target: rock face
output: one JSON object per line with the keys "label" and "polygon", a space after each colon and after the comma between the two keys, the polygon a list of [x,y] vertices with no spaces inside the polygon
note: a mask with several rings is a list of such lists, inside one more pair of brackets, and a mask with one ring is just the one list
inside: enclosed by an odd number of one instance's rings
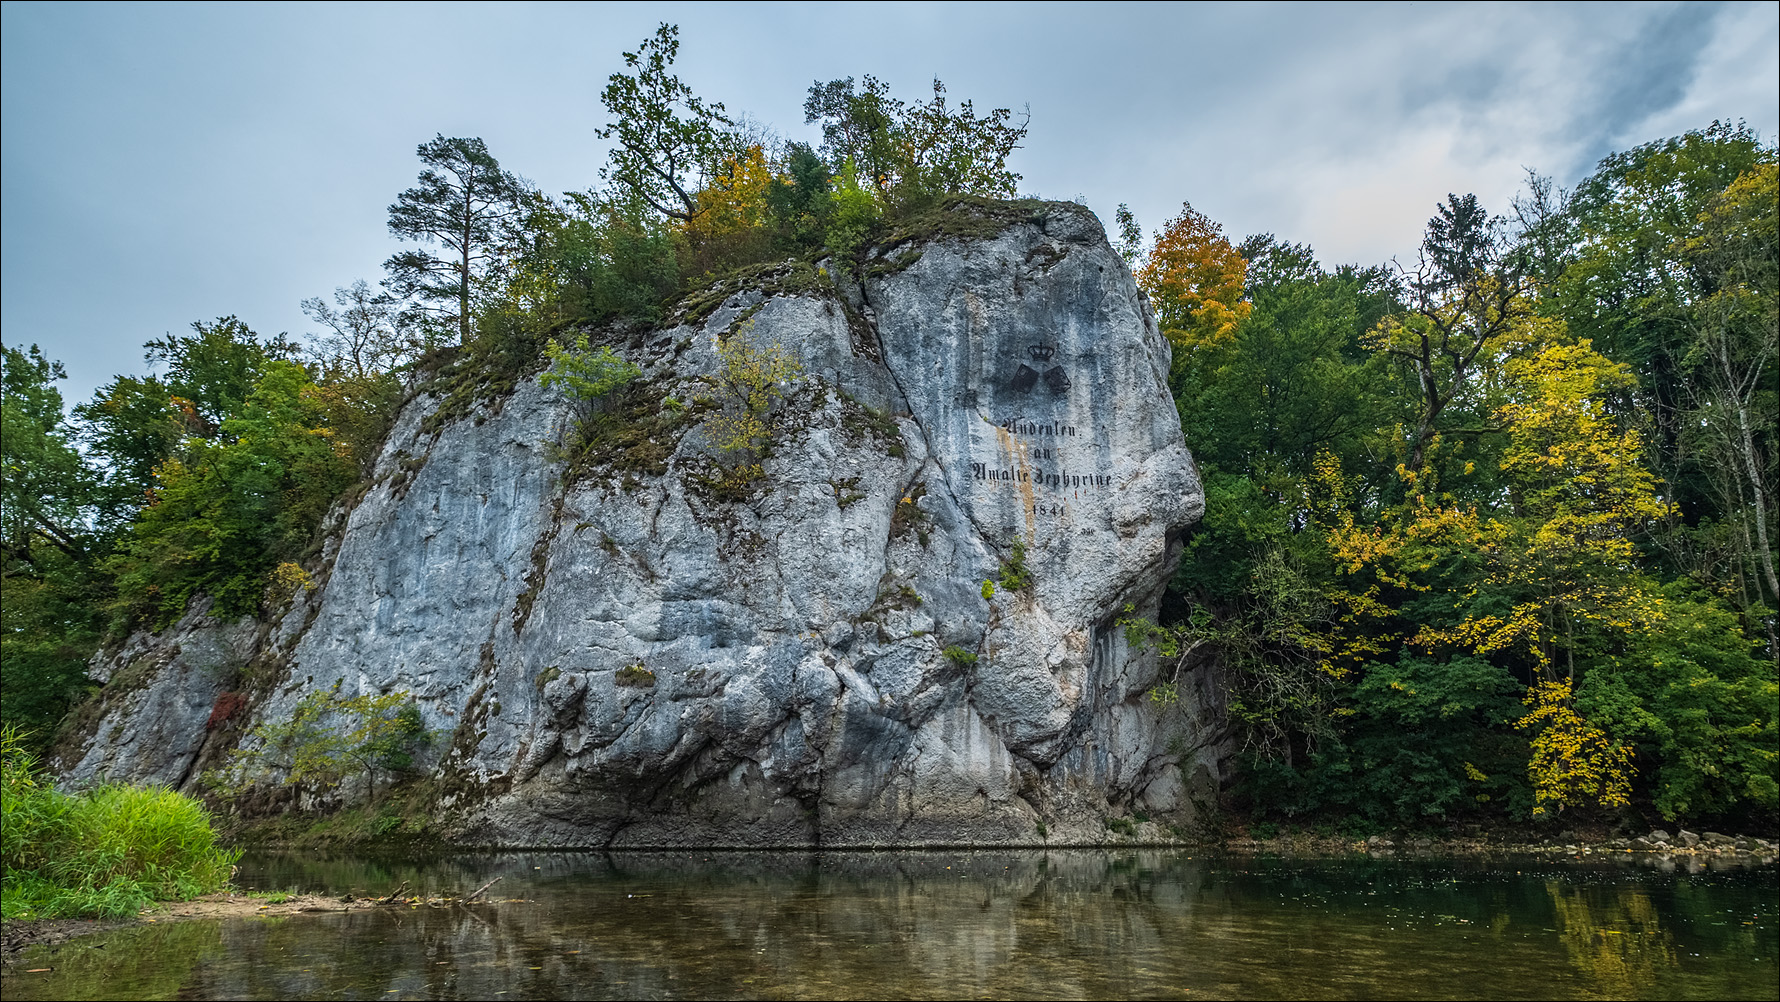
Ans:
{"label": "rock face", "polygon": [[[59,753],[65,774],[189,782],[205,739],[199,713],[170,714],[163,704],[217,699],[188,651],[252,646],[237,659],[275,677],[255,694],[247,721],[281,720],[304,694],[342,679],[343,692],[411,691],[439,740],[430,762],[445,822],[469,844],[605,846],[829,846],[1102,841],[1108,816],[1135,812],[1180,822],[1219,784],[1216,693],[1182,678],[1178,703],[1148,701],[1158,668],[1114,623],[1129,610],[1151,614],[1180,551],[1172,539],[1201,514],[1202,495],[1166,384],[1170,349],[1094,216],[1073,204],[1032,203],[994,236],[933,237],[877,254],[859,281],[789,283],[769,275],[702,316],[634,340],[627,351],[666,410],[687,416],[660,425],[654,466],[624,454],[571,475],[558,447],[572,406],[561,391],[526,380],[507,398],[440,424],[438,396],[420,395],[406,407],[386,443],[377,483],[346,513],[315,570],[319,586],[269,623],[221,624],[194,615],[161,637],[136,639],[107,669],[134,682],[109,688],[91,726]],[[707,419],[722,402],[720,345],[736,340],[796,357],[803,375],[771,413],[757,479],[733,473],[753,457],[717,449]],[[131,739],[157,718],[177,734]]]}

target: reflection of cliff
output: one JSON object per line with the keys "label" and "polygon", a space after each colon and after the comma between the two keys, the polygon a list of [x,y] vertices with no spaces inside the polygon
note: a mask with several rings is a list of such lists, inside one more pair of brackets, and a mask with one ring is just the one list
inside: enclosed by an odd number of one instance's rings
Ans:
{"label": "reflection of cliff", "polygon": [[1657,974],[1676,967],[1677,959],[1671,934],[1663,928],[1649,896],[1642,889],[1574,887],[1549,881],[1547,888],[1554,906],[1563,943],[1573,963],[1608,994],[1617,998],[1644,995]]}
{"label": "reflection of cliff", "polygon": [[582,857],[533,854],[505,858],[513,882],[537,872],[536,887],[512,892],[525,899],[467,912],[430,909],[326,918],[328,934],[306,933],[294,923],[236,931],[230,952],[261,958],[307,957],[301,964],[241,966],[210,985],[210,994],[237,997],[372,997],[390,992],[473,999],[502,990],[522,997],[945,998],[968,986],[972,995],[1025,996],[1040,984],[1055,997],[1124,997],[1144,994],[1155,976],[1127,965],[1129,957],[1150,968],[1178,947],[1191,907],[1181,893],[1179,869],[1159,874],[1155,853],[1114,857],[1070,854],[934,854],[915,856],[726,856],[710,863],[651,856]]}
{"label": "reflection of cliff", "polygon": [[[1182,824],[1192,820],[1183,774],[1214,792],[1222,772],[1216,707],[1193,695],[1163,709],[1143,698],[1157,667],[1112,625],[1128,606],[1151,615],[1204,499],[1166,385],[1171,350],[1095,217],[1078,205],[1054,203],[1020,209],[995,236],[932,239],[918,255],[868,263],[861,279],[768,275],[708,311],[618,345],[661,399],[688,403],[649,427],[660,460],[595,467],[570,484],[547,441],[570,414],[560,390],[524,381],[502,400],[468,408],[422,393],[399,414],[371,486],[316,563],[317,588],[274,622],[225,625],[194,615],[162,637],[134,637],[112,673],[143,684],[106,691],[89,729],[57,752],[64,775],[187,784],[227,758],[227,733],[205,729],[224,674],[192,660],[226,639],[257,684],[246,724],[282,719],[304,695],[343,679],[343,694],[410,690],[441,740],[434,774],[449,829],[468,842],[538,846],[840,846],[1104,842],[1107,814],[1139,813]],[[760,479],[723,491],[701,401],[724,370],[720,346],[736,336],[795,349],[803,374],[773,416]],[[1017,543],[1024,548],[1030,586],[984,595]]]}

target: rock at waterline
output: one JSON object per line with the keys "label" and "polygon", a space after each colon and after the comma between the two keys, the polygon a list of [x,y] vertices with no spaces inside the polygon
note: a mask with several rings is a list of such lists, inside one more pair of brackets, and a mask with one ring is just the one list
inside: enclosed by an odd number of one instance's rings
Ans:
{"label": "rock at waterline", "polygon": [[441,421],[439,396],[421,395],[405,408],[384,446],[377,485],[340,518],[309,591],[274,622],[222,624],[196,612],[160,637],[135,637],[101,669],[121,679],[56,756],[65,774],[190,783],[227,752],[204,718],[230,672],[217,658],[278,674],[247,711],[252,721],[283,719],[304,694],[343,678],[346,691],[412,691],[439,740],[427,765],[442,791],[439,819],[464,842],[507,845],[736,846],[995,844],[1105,841],[1105,815],[1134,809],[1177,824],[1215,797],[1220,780],[1216,693],[1203,678],[1181,678],[1177,703],[1147,701],[1158,668],[1114,624],[1127,608],[1150,615],[1178,556],[1177,533],[1198,518],[1204,501],[1166,384],[1170,349],[1095,217],[1074,204],[1034,203],[986,237],[933,239],[884,250],[854,279],[789,282],[796,264],[622,347],[663,401],[695,402],[724,365],[718,346],[736,336],[795,355],[803,374],[774,413],[758,479],[731,478],[696,415],[660,424],[657,456],[609,455],[570,482],[555,449],[570,407],[560,391],[524,381],[507,398]]}

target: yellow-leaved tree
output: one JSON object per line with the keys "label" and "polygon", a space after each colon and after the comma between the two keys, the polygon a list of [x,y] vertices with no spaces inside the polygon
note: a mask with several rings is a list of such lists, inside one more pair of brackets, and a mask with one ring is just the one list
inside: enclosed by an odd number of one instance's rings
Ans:
{"label": "yellow-leaved tree", "polygon": [[[1531,733],[1530,774],[1538,813],[1572,804],[1623,805],[1631,792],[1632,748],[1579,714],[1573,700],[1589,649],[1661,623],[1661,598],[1638,571],[1632,537],[1667,512],[1641,459],[1642,444],[1636,430],[1620,428],[1606,409],[1606,398],[1631,382],[1629,370],[1594,351],[1589,341],[1569,342],[1560,324],[1530,318],[1514,339],[1528,350],[1518,356],[1498,357],[1488,374],[1503,396],[1494,413],[1506,442],[1500,453],[1497,503],[1484,510],[1438,491],[1436,464],[1399,465],[1405,497],[1371,524],[1359,521],[1337,504],[1322,514],[1339,584],[1333,595],[1347,639],[1339,650],[1356,664],[1393,646],[1500,658],[1524,666],[1532,678],[1524,702],[1530,709],[1515,725]],[[1325,495],[1340,487],[1340,471],[1330,458],[1318,466]],[[1423,459],[1430,459],[1442,449],[1439,435],[1431,437]]]}
{"label": "yellow-leaved tree", "polygon": [[771,245],[767,196],[775,181],[773,168],[762,145],[752,144],[722,159],[713,169],[707,184],[695,194],[696,213],[684,221],[681,270],[691,274],[719,272],[739,261],[759,260]]}
{"label": "yellow-leaved tree", "polygon": [[790,386],[802,379],[802,366],[794,356],[777,341],[761,345],[756,339],[753,320],[748,320],[735,333],[719,338],[717,350],[722,366],[716,375],[701,378],[715,390],[711,403],[715,405],[703,423],[707,439],[725,459],[715,485],[727,490],[740,490],[764,475],[762,460],[771,443],[773,426],[771,412]]}
{"label": "yellow-leaved tree", "polygon": [[697,193],[698,213],[684,224],[689,237],[702,240],[732,238],[765,226],[767,211],[766,193],[776,178],[761,145],[753,144],[733,155],[724,158],[708,185]]}
{"label": "yellow-leaved tree", "polygon": [[1251,306],[1243,297],[1248,262],[1223,234],[1221,226],[1185,202],[1181,213],[1158,234],[1152,251],[1136,275],[1139,286],[1150,296],[1161,330],[1179,348],[1189,354],[1207,349],[1232,345],[1237,326],[1248,316]]}

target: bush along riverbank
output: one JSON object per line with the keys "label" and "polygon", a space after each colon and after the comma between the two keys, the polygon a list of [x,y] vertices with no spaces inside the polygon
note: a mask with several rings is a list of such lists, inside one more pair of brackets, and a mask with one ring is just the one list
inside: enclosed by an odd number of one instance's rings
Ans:
{"label": "bush along riverbank", "polygon": [[71,794],[58,790],[37,770],[35,761],[10,727],[0,737],[0,902],[0,913],[6,921],[83,917],[120,917],[133,915],[159,901],[182,901],[226,887],[240,852],[219,846],[210,814],[198,801],[168,789],[105,784]]}

